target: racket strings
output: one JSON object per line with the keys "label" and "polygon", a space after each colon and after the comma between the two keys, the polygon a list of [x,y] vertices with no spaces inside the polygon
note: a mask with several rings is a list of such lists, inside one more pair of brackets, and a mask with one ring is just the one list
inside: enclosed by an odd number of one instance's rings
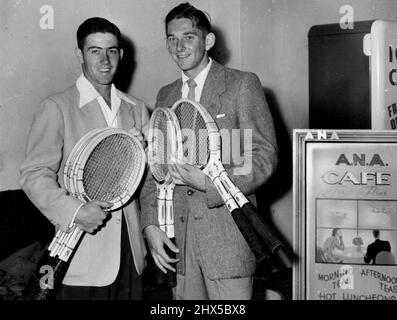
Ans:
{"label": "racket strings", "polygon": [[131,178],[136,179],[141,160],[139,156],[139,149],[135,146],[130,144],[127,138],[120,135],[113,135],[106,138],[97,145],[91,153],[84,167],[83,180],[84,189],[89,198],[104,201],[110,201],[120,197],[129,186]]}
{"label": "racket strings", "polygon": [[151,168],[152,173],[158,181],[164,181],[168,174],[168,163],[170,163],[171,153],[171,143],[170,139],[169,130],[170,124],[168,119],[164,112],[158,111],[155,116],[153,128],[153,146],[155,147],[154,154],[155,161],[152,163]]}
{"label": "racket strings", "polygon": [[[106,138],[95,147],[84,167],[83,181],[85,190],[88,196],[92,199],[97,199],[103,201],[109,200],[113,195],[114,191],[114,182],[113,178],[117,176],[115,168],[116,161],[115,160],[114,154],[117,144],[109,142],[109,138]],[[108,152],[103,155],[103,150],[107,147]],[[106,189],[109,193],[104,193]],[[114,176],[110,174],[114,172]]]}
{"label": "racket strings", "polygon": [[202,116],[198,111],[195,106],[187,102],[181,102],[174,110],[180,123],[183,136],[183,154],[189,163],[198,167],[204,166],[207,162],[209,158],[209,137],[205,119]]}

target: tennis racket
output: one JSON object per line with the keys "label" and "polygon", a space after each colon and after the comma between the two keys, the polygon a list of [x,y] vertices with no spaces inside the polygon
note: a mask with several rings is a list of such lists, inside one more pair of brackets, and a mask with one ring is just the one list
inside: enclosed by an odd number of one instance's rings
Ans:
{"label": "tennis racket", "polygon": [[[64,167],[63,175],[65,188],[74,196],[85,202],[96,200],[109,202],[113,205],[107,211],[118,210],[130,200],[140,183],[144,172],[146,160],[144,149],[138,139],[122,129],[110,128],[92,130],[78,141],[69,156]],[[67,231],[58,231],[50,245],[32,274],[24,293],[25,299],[32,300],[44,300],[49,298],[64,277],[75,249],[85,233],[72,222]],[[52,279],[51,283],[46,282],[47,278],[43,277],[43,269],[52,271]]]}
{"label": "tennis racket", "polygon": [[[105,129],[98,128],[91,131],[84,135],[76,144],[69,155],[68,159],[65,163],[63,172],[63,176],[70,176],[75,157],[84,147],[89,139],[96,134]],[[53,239],[48,248],[48,250],[53,256],[55,252],[55,248],[57,248],[62,245],[65,237],[67,236],[68,232],[59,229]],[[64,188],[70,192],[71,188],[69,183],[69,179],[64,179]]]}
{"label": "tennis racket", "polygon": [[255,255],[258,262],[268,258],[281,247],[281,243],[270,227],[264,223],[257,210],[231,180],[228,175],[221,161],[221,138],[217,125],[208,112],[203,106],[196,102],[185,99],[181,99],[174,103],[172,107],[180,123],[182,131],[186,130],[194,133],[194,139],[184,138],[184,155],[189,163],[198,167],[212,180],[222,198],[235,221],[237,226]]}
{"label": "tennis racket", "polygon": [[[148,138],[148,157],[149,167],[157,187],[157,206],[158,220],[160,228],[170,239],[175,244],[174,216],[173,203],[173,193],[175,185],[168,170],[168,166],[171,162],[171,158],[177,156],[181,156],[182,148],[182,136],[178,121],[174,113],[170,109],[164,108],[158,108],[153,111],[150,121],[150,128]],[[176,285],[176,276],[175,272],[168,272],[165,275],[160,269],[156,267],[154,277],[154,283],[173,287]],[[175,253],[165,246],[166,253],[172,258],[175,258]]]}

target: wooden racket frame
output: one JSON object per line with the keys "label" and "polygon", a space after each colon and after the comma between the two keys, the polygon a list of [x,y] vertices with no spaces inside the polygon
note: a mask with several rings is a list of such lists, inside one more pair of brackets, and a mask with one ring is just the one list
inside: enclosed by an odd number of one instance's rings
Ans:
{"label": "wooden racket frame", "polygon": [[[157,215],[160,229],[167,234],[170,239],[175,237],[174,221],[173,198],[173,193],[175,185],[169,172],[166,174],[164,179],[159,180],[155,172],[154,165],[157,164],[156,160],[156,156],[159,145],[156,142],[156,135],[158,136],[159,131],[155,126],[157,114],[162,113],[167,121],[167,137],[161,137],[170,141],[171,150],[166,151],[177,157],[182,157],[182,135],[178,120],[175,114],[168,108],[158,108],[153,111],[150,121],[150,127],[148,137],[148,158],[149,166],[157,188]],[[166,148],[169,144],[164,144]],[[167,159],[159,159],[162,160],[167,161]]]}
{"label": "wooden racket frame", "polygon": [[[104,139],[114,134],[125,135],[132,139],[132,140],[140,150],[141,160],[141,165],[135,177],[131,177],[128,185],[123,193],[112,202],[113,206],[106,211],[113,211],[118,209],[128,202],[139,185],[144,173],[146,160],[145,152],[141,144],[137,138],[123,129],[115,128],[103,128],[101,129],[95,129],[89,132],[80,139],[70,153],[64,167],[63,174],[63,178],[65,189],[69,191],[70,195],[78,198],[84,202],[88,202],[92,200],[88,196],[85,191],[82,181],[82,176],[85,165],[91,153],[98,144]],[[67,231],[58,230],[48,249],[50,251],[49,256],[52,257],[58,256],[63,261],[67,262],[76,245],[84,232],[71,222]]]}

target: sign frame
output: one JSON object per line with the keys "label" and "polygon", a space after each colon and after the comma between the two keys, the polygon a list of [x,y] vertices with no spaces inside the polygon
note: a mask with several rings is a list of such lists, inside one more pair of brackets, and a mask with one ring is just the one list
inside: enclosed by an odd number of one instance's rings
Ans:
{"label": "sign frame", "polygon": [[[312,300],[314,295],[311,291],[313,286],[308,284],[316,281],[311,279],[313,273],[308,274],[309,266],[313,271],[316,266],[324,263],[318,263],[317,259],[308,261],[308,259],[312,259],[313,255],[308,248],[309,233],[316,233],[316,246],[317,244],[317,230],[317,220],[315,226],[307,222],[313,220],[313,215],[317,215],[317,206],[315,210],[308,208],[308,202],[314,202],[312,196],[308,191],[315,182],[310,180],[309,173],[313,169],[308,169],[308,149],[320,147],[327,149],[328,146],[332,148],[357,143],[370,146],[375,143],[380,143],[384,145],[394,144],[397,152],[397,131],[391,130],[335,130],[295,129],[293,132],[293,214],[293,246],[295,255],[293,269],[293,300]],[[391,295],[386,295],[383,297],[397,300],[397,285],[393,284],[397,278],[392,278],[394,291]],[[371,299],[371,295],[367,294],[354,293],[354,299]],[[390,270],[390,268],[396,268],[395,273],[397,275],[397,265],[393,266],[376,266],[377,270]],[[339,265],[344,268],[351,269],[360,267],[360,265]],[[355,285],[359,285],[362,278],[354,276]],[[397,168],[391,172],[397,177]],[[311,164],[316,164],[312,155]],[[314,239],[312,234],[309,239]],[[364,265],[360,270],[366,268]],[[345,275],[349,273],[345,270]],[[377,297],[373,295],[374,300]],[[371,264],[368,268],[372,268]]]}

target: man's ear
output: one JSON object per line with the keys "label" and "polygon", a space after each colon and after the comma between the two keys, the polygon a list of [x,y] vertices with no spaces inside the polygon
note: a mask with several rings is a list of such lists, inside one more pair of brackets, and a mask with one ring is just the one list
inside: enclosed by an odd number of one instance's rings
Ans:
{"label": "man's ear", "polygon": [[205,40],[206,50],[207,51],[208,51],[214,46],[216,38],[214,33],[210,32],[212,33],[208,33]]}
{"label": "man's ear", "polygon": [[76,55],[78,58],[81,64],[83,64],[83,53],[80,48],[77,47],[75,50]]}

